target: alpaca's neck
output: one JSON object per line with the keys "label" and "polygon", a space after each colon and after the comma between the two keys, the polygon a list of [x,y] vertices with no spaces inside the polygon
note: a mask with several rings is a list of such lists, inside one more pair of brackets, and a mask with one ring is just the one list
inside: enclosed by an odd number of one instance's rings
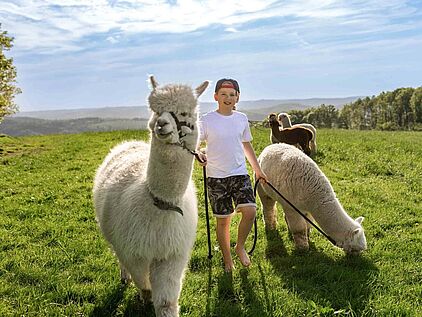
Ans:
{"label": "alpaca's neck", "polygon": [[166,144],[162,143],[154,138],[151,139],[151,151],[148,163],[147,174],[148,187],[154,195],[166,201],[170,201],[177,202],[185,192],[188,184],[191,178],[193,166],[193,156],[186,150],[179,146]]}
{"label": "alpaca's neck", "polygon": [[357,227],[356,223],[344,210],[338,199],[335,199],[330,202],[318,208],[314,214],[313,212],[313,217],[321,227],[323,231],[335,240],[340,242],[340,241],[344,240],[345,234],[347,232],[349,232]]}
{"label": "alpaca's neck", "polygon": [[281,142],[283,142],[281,133],[280,132],[280,128],[279,130],[280,124],[279,126],[278,122],[274,122],[272,123],[271,124],[271,129],[273,136]]}
{"label": "alpaca's neck", "polygon": [[283,128],[287,128],[292,127],[291,121],[289,117],[284,117],[282,121],[282,124]]}

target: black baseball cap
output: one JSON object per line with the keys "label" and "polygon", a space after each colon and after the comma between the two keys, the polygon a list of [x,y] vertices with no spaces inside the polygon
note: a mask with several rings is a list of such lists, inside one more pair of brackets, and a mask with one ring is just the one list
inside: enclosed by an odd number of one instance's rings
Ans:
{"label": "black baseball cap", "polygon": [[238,82],[236,80],[228,78],[223,78],[219,80],[218,80],[215,87],[215,93],[217,93],[220,88],[231,88],[235,89],[239,94],[240,92],[240,90]]}

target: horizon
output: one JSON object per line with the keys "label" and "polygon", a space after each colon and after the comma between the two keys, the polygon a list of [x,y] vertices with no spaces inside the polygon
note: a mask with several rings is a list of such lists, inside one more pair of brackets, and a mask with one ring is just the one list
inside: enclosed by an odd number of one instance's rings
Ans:
{"label": "horizon", "polygon": [[197,1],[82,0],[76,1],[44,0],[35,2],[30,0],[5,0],[0,3],[1,30],[14,38],[14,47],[5,53],[7,57],[12,57],[17,70],[17,85],[24,92],[15,98],[21,112],[143,106],[149,93],[148,74],[154,74],[159,84],[184,83],[195,87],[205,80],[210,80],[211,84],[200,98],[200,102],[213,102],[213,85],[219,78],[231,77],[240,81],[241,101],[344,98],[355,96],[371,96],[403,87],[419,87],[422,83],[422,61],[419,56],[422,49],[422,3],[418,1],[389,0],[381,3],[375,0],[342,2],[334,0],[292,1],[252,0],[248,1],[232,0],[221,4],[211,0]]}
{"label": "horizon", "polygon": [[[20,110],[15,114],[22,113],[33,112],[56,111],[70,111],[87,110],[91,110],[113,108],[123,108],[148,107],[146,103],[142,105],[131,105],[115,106],[111,105],[101,106],[102,105],[91,107],[82,107],[60,108],[54,108],[42,110],[26,110],[22,111]],[[255,103],[273,101],[282,102],[286,102],[305,101],[317,99],[325,100],[336,99],[346,99],[368,97],[366,96],[348,96],[344,97],[328,97],[326,98],[322,97],[300,98],[278,99],[268,99],[246,100],[240,100],[238,104],[244,103],[248,103],[252,102]],[[215,104],[217,105],[215,101],[205,101],[199,100],[199,104],[203,103],[210,104]],[[319,106],[318,104],[314,106]]]}

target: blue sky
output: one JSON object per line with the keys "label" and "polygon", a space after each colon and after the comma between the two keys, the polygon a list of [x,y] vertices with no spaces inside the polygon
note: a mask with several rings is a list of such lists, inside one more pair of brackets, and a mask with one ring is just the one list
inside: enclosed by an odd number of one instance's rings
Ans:
{"label": "blue sky", "polygon": [[[374,95],[401,87],[417,87],[422,85],[422,1],[390,0],[353,0],[345,1],[323,0],[289,0],[283,1],[251,0],[219,1],[99,0],[1,0],[0,5],[0,21],[3,29],[15,38],[13,48],[7,55],[13,57],[18,73],[18,84],[23,92],[16,100],[22,111],[144,105],[149,89],[146,80],[149,74],[154,74],[159,83],[179,82],[195,86],[206,80],[214,81],[227,76],[237,79],[240,83],[242,100],[361,96]],[[212,101],[212,87],[201,97],[201,101]]]}

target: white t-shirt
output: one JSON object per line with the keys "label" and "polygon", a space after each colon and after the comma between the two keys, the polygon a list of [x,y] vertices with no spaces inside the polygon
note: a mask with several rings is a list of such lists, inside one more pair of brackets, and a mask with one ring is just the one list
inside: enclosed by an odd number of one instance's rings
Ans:
{"label": "white t-shirt", "polygon": [[245,158],[242,142],[250,142],[252,138],[247,117],[246,115],[235,110],[231,115],[227,116],[221,114],[216,111],[212,111],[202,116],[199,121],[200,141],[206,141],[207,145],[207,177],[222,178],[237,175],[248,175]]}

